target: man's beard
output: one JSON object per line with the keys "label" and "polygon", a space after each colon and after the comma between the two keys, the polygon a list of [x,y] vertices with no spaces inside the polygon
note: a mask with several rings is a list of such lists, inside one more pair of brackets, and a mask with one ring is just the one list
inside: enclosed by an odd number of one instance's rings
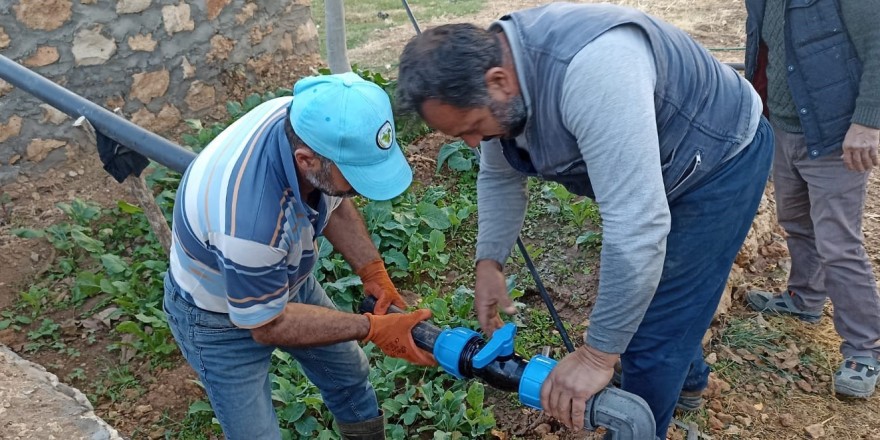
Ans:
{"label": "man's beard", "polygon": [[320,160],[321,166],[319,170],[312,174],[306,173],[305,177],[310,184],[321,193],[330,196],[351,198],[360,194],[353,188],[348,191],[340,191],[333,189],[331,169],[329,160],[322,158]]}
{"label": "man's beard", "polygon": [[498,122],[499,125],[505,134],[501,137],[510,138],[514,138],[520,135],[524,130],[527,119],[527,112],[523,98],[520,94],[512,98],[506,103],[499,101],[492,100],[489,107],[492,115]]}

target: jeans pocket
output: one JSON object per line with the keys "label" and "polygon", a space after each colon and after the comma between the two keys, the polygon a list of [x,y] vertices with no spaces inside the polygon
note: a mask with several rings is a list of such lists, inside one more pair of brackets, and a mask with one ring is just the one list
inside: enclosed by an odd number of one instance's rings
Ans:
{"label": "jeans pocket", "polygon": [[178,319],[176,315],[172,309],[173,305],[169,305],[169,301],[173,299],[169,298],[169,294],[167,291],[165,297],[163,298],[162,307],[166,317],[166,319],[171,325],[175,325],[178,323]]}
{"label": "jeans pocket", "polygon": [[241,330],[231,322],[228,314],[224,314],[206,311],[206,310],[199,309],[195,312],[194,329],[196,332],[202,334],[218,334],[237,330]]}

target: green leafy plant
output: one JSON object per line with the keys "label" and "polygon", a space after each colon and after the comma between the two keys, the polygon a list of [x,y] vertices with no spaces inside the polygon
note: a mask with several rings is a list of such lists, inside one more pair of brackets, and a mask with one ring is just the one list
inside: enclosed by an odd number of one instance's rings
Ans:
{"label": "green leafy plant", "polygon": [[456,141],[442,146],[438,154],[436,172],[439,173],[443,165],[447,164],[450,169],[460,172],[469,172],[475,170],[476,164],[476,156],[473,151],[462,141]]}

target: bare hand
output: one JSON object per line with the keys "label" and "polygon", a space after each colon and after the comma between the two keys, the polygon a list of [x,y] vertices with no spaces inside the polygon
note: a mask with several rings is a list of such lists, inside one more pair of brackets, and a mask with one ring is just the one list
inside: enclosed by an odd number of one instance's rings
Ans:
{"label": "bare hand", "polygon": [[505,279],[500,266],[497,262],[490,260],[479,260],[476,267],[476,278],[474,306],[476,311],[478,320],[483,331],[489,338],[499,328],[504,325],[497,310],[501,309],[505,314],[515,314],[516,310],[507,292]]}
{"label": "bare hand", "polygon": [[880,165],[880,159],[878,159],[878,146],[880,146],[880,129],[876,129],[853,123],[847,132],[843,144],[843,153],[842,157],[846,168],[853,171],[862,172],[868,171],[875,166]]}
{"label": "bare hand", "polygon": [[541,393],[541,403],[545,413],[555,418],[568,427],[578,431],[584,427],[584,419],[587,401],[598,392],[605,388],[612,378],[614,365],[620,355],[604,353],[587,346],[581,346],[575,351],[569,354],[554,367],[542,386]]}

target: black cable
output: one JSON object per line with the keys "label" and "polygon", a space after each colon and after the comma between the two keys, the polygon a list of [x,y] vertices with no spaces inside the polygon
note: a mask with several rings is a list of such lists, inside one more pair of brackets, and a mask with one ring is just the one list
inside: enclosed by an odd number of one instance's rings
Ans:
{"label": "black cable", "polygon": [[525,246],[520,237],[517,237],[517,245],[535,282],[539,292],[548,309],[549,312],[559,332],[564,344],[569,352],[573,352],[574,348],[553,304],[552,300],[547,292],[535,267],[527,251]]}
{"label": "black cable", "polygon": [[402,3],[411,22],[415,30],[416,34],[421,34],[421,31],[418,23],[408,4],[407,0],[402,0]]}
{"label": "black cable", "polygon": [[[524,244],[519,235],[517,238],[517,245],[535,282],[542,299],[547,307],[550,314],[568,352],[573,352],[574,348],[571,342],[566,329],[561,321],[550,297],[544,286],[531,258],[530,257]],[[481,155],[478,147],[470,148],[475,155],[479,164]]]}

